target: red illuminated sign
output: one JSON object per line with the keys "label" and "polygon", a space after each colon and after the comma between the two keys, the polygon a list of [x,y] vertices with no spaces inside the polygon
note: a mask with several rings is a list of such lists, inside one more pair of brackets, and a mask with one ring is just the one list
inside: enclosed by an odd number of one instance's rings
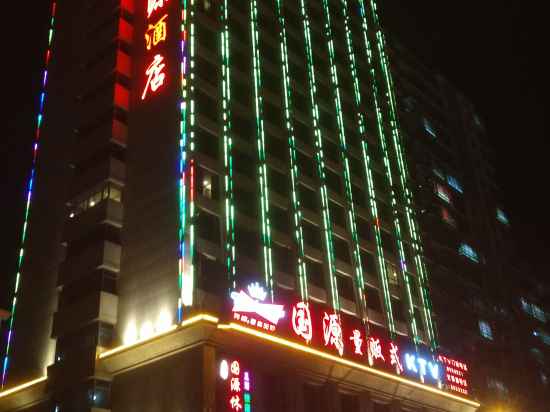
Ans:
{"label": "red illuminated sign", "polygon": [[220,361],[219,374],[222,383],[221,392],[221,399],[222,405],[219,405],[223,411],[252,412],[252,390],[251,373],[243,368],[239,360],[228,360],[224,359]]}
{"label": "red illuminated sign", "polygon": [[466,395],[466,366],[441,356],[437,358],[428,348],[421,345],[415,346],[407,337],[401,336],[391,339],[386,330],[371,324],[366,326],[359,318],[343,313],[336,313],[325,305],[314,302],[296,301],[291,294],[279,293],[276,302],[264,303],[268,294],[257,282],[244,290],[232,292],[231,296],[233,304],[231,312],[234,321],[278,336],[352,361],[399,375],[405,375],[424,383],[442,388],[444,383],[447,389]]}
{"label": "red illuminated sign", "polygon": [[468,375],[469,371],[467,365],[463,362],[452,359],[442,355],[438,355],[439,362],[444,365],[445,371],[444,376],[445,384],[449,390],[465,395],[469,395],[468,384]]}
{"label": "red illuminated sign", "polygon": [[142,100],[145,100],[150,92],[155,93],[165,84],[166,78],[166,63],[165,58],[162,54],[155,50],[159,44],[165,42],[167,38],[168,28],[168,14],[150,21],[155,11],[163,8],[168,1],[166,0],[148,0],[147,5],[147,28],[144,35],[145,43],[145,47],[147,51],[156,51],[152,57],[148,57],[148,63],[145,69],[145,76],[146,80],[141,97]]}

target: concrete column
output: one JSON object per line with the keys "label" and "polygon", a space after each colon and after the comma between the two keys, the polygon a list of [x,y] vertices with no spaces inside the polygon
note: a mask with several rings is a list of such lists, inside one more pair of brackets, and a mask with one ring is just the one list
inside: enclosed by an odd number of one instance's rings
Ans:
{"label": "concrete column", "polygon": [[373,406],[370,394],[369,392],[362,392],[359,396],[360,412],[373,412]]}
{"label": "concrete column", "polygon": [[217,379],[216,350],[213,346],[205,345],[203,347],[203,403],[202,412],[216,412],[216,395]]}

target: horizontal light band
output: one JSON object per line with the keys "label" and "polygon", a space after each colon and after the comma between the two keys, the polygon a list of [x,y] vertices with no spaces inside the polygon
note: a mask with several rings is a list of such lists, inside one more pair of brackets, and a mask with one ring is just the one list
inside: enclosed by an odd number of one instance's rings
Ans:
{"label": "horizontal light band", "polygon": [[122,345],[110,350],[104,352],[99,354],[98,358],[103,359],[107,357],[123,351],[140,345],[163,336],[171,333],[180,327],[183,328],[199,322],[201,321],[205,321],[218,324],[219,320],[217,317],[207,314],[200,314],[185,320],[178,325],[173,325],[168,329],[159,333],[150,336],[144,339],[138,340],[130,344]]}
{"label": "horizontal light band", "polygon": [[10,395],[17,392],[21,391],[32,386],[47,380],[47,376],[43,376],[34,380],[24,383],[16,387],[6,390],[0,392],[0,399]]}
{"label": "horizontal light band", "polygon": [[458,401],[465,403],[476,408],[480,407],[480,403],[463,398],[410,380],[406,379],[354,362],[317,350],[307,346],[303,345],[275,336],[271,335],[234,323],[226,325],[222,324],[218,325],[218,329],[229,330],[235,330],[247,334],[291,348],[307,353],[311,354],[351,367],[358,369],[386,378],[394,380],[407,385]]}

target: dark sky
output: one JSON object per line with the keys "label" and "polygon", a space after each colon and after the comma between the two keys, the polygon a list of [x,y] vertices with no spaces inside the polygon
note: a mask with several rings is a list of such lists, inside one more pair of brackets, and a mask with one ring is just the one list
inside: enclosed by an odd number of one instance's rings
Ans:
{"label": "dark sky", "polygon": [[[548,273],[544,257],[550,255],[548,235],[550,228],[546,189],[548,185],[548,128],[547,86],[548,66],[544,64],[547,37],[545,16],[538,1],[506,2],[490,0],[437,1],[379,0],[385,26],[427,63],[445,76],[472,100],[488,127],[489,139],[495,151],[498,180],[503,192],[503,203],[510,216],[514,232],[524,256],[534,264],[542,274]],[[30,166],[31,148],[49,13],[49,0],[29,2],[8,2],[4,15],[9,16],[4,30],[2,75],[4,102],[3,138],[0,147],[0,160],[5,170],[0,180],[2,205],[0,232],[0,306],[5,295],[5,276],[13,276],[23,212],[24,188]]]}

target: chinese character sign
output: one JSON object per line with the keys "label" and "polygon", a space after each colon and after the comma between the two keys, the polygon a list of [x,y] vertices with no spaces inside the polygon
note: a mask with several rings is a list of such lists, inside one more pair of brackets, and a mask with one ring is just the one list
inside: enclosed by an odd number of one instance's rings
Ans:
{"label": "chinese character sign", "polygon": [[149,96],[160,90],[166,84],[166,79],[167,61],[159,48],[161,44],[166,42],[168,33],[168,14],[161,14],[160,11],[164,10],[167,6],[168,0],[148,0],[147,5],[146,18],[147,16],[146,28],[144,36],[146,57],[146,66],[144,70],[144,86],[142,92],[141,99],[144,100]]}
{"label": "chinese character sign", "polygon": [[293,306],[292,322],[292,326],[294,331],[296,335],[301,337],[308,343],[312,340],[313,334],[312,321],[308,303],[300,302]]}
{"label": "chinese character sign", "polygon": [[219,408],[224,411],[252,412],[252,390],[251,373],[243,368],[239,360],[224,360],[220,361],[219,375],[221,384],[220,403]]}

